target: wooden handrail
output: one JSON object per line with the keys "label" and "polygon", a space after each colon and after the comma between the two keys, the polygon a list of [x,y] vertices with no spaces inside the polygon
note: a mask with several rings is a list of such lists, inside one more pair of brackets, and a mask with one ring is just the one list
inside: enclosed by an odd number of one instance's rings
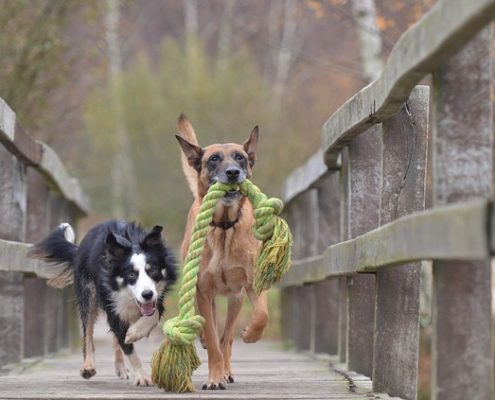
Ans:
{"label": "wooden handrail", "polygon": [[40,240],[61,222],[67,222],[76,226],[79,218],[89,213],[89,201],[76,179],[71,177],[56,153],[46,144],[31,137],[16,120],[16,115],[4,100],[0,98],[0,162],[2,166],[0,177],[2,225],[0,223],[0,290],[3,296],[4,310],[10,309],[18,311],[3,313],[1,324],[5,329],[0,338],[0,366],[19,362],[25,357],[38,357],[68,347],[79,335],[77,324],[73,319],[77,313],[74,303],[68,300],[73,297],[69,288],[56,291],[46,285],[45,279],[51,277],[45,263],[27,258],[27,253],[32,243]]}
{"label": "wooden handrail", "polygon": [[33,259],[27,257],[27,254],[32,245],[28,243],[4,240],[0,238],[0,271],[9,272],[19,272],[45,279],[50,278],[49,274],[46,272],[50,270],[45,262]]}
{"label": "wooden handrail", "polygon": [[[293,266],[281,282],[282,321],[285,338],[293,342],[298,349],[336,353],[347,368],[373,378],[373,391],[412,400],[417,398],[421,277],[428,269],[422,268],[422,260],[432,260],[432,275],[431,304],[432,399],[470,398],[491,399],[493,395],[493,359],[491,342],[491,260],[495,252],[495,215],[493,208],[493,171],[492,66],[493,28],[488,26],[495,18],[495,0],[441,0],[400,38],[379,78],[347,100],[323,125],[321,149],[287,178],[284,190],[285,214],[294,235]],[[432,90],[416,84],[431,73]],[[429,195],[433,208],[424,211]]]}
{"label": "wooden handrail", "polygon": [[420,21],[404,33],[394,47],[383,71],[379,78],[347,100],[323,125],[321,148],[305,163],[292,172],[287,179],[284,186],[284,201],[289,202],[296,196],[316,184],[326,173],[325,165],[330,169],[339,169],[339,151],[356,136],[365,131],[371,126],[386,120],[397,113],[417,83],[433,71],[466,43],[495,17],[495,0],[442,0],[437,3]]}
{"label": "wooden handrail", "polygon": [[495,227],[492,223],[490,230],[486,229],[486,222],[495,218],[491,210],[492,203],[486,200],[475,200],[461,204],[450,205],[408,215],[352,239],[330,246],[320,255],[294,261],[293,265],[280,284],[281,287],[297,286],[320,281],[333,277],[372,272],[401,263],[425,260],[483,260],[495,252],[495,247],[489,248],[490,238],[495,238]]}
{"label": "wooden handrail", "polygon": [[35,140],[25,132],[16,120],[16,116],[5,101],[0,98],[0,143],[4,145],[9,151],[25,164],[38,170],[41,174],[45,176],[54,188],[62,193],[65,198],[74,204],[81,214],[88,214],[90,207],[89,199],[83,192],[78,181],[70,176],[57,155],[50,146],[40,141]]}
{"label": "wooden handrail", "polygon": [[322,129],[322,143],[321,147],[326,163],[329,167],[336,167],[339,151],[357,135],[363,132],[373,125],[386,120],[397,113],[410,94],[412,90],[425,76],[434,71],[446,60],[460,49],[495,17],[495,0],[442,0],[437,3],[424,17],[403,34],[393,49],[380,77],[348,100],[327,120]]}

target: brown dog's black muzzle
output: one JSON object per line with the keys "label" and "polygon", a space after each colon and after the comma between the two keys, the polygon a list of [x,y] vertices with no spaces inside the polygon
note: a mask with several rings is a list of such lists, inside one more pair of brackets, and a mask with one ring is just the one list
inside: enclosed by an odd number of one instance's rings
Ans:
{"label": "brown dog's black muzzle", "polygon": [[239,183],[238,180],[241,172],[240,169],[236,168],[228,168],[227,170],[226,168],[225,174],[230,184],[231,183]]}

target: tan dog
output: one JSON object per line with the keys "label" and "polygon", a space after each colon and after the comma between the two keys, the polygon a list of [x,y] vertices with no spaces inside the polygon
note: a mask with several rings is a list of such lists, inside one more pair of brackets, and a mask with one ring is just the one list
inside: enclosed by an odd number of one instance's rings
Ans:
{"label": "tan dog", "polygon": [[[253,289],[253,270],[260,243],[252,234],[252,226],[254,221],[252,205],[239,191],[228,192],[218,203],[213,216],[212,227],[207,236],[199,273],[197,287],[197,302],[199,313],[207,320],[202,336],[202,343],[207,347],[209,376],[202,389],[225,389],[227,382],[234,382],[231,366],[231,357],[235,323],[240,311],[245,292],[253,305],[254,311],[249,324],[242,333],[242,337],[245,342],[255,342],[261,338],[268,320],[267,303],[267,293],[256,296]],[[178,120],[178,130],[180,134],[176,136],[182,148],[182,166],[194,198],[188,217],[182,247],[182,258],[186,255],[194,222],[202,201],[210,185],[218,181],[224,183],[240,183],[251,176],[256,157],[255,153],[258,141],[258,127],[254,128],[249,138],[242,145],[230,143],[226,144],[214,144],[204,148],[200,147],[193,129],[186,117],[181,115]],[[215,297],[218,293],[228,297],[228,311],[223,336],[219,339],[217,331]]]}

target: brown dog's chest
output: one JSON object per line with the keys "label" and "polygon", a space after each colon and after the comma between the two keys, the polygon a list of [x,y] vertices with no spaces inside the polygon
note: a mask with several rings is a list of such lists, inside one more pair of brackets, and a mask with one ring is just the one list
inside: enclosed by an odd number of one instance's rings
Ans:
{"label": "brown dog's chest", "polygon": [[207,237],[205,252],[201,266],[198,285],[201,290],[212,290],[217,293],[229,296],[239,294],[243,287],[248,287],[252,286],[253,267],[259,244],[257,240],[253,237],[249,226],[239,223],[233,228],[227,229],[215,228],[210,231]]}

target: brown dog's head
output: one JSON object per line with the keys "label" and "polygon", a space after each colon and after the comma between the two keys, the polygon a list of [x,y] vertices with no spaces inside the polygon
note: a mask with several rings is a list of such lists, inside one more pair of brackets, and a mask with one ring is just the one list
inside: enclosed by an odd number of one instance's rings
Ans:
{"label": "brown dog's head", "polygon": [[[242,183],[246,178],[250,178],[252,174],[252,169],[256,160],[256,149],[259,135],[258,126],[254,127],[248,139],[242,144],[229,143],[223,144],[214,144],[203,148],[196,144],[197,140],[190,124],[182,115],[179,120],[179,128],[183,127],[180,131],[181,135],[176,135],[188,163],[198,174],[198,189],[200,196],[204,196],[209,186],[216,182],[227,183]],[[187,136],[188,141],[182,136]]]}

